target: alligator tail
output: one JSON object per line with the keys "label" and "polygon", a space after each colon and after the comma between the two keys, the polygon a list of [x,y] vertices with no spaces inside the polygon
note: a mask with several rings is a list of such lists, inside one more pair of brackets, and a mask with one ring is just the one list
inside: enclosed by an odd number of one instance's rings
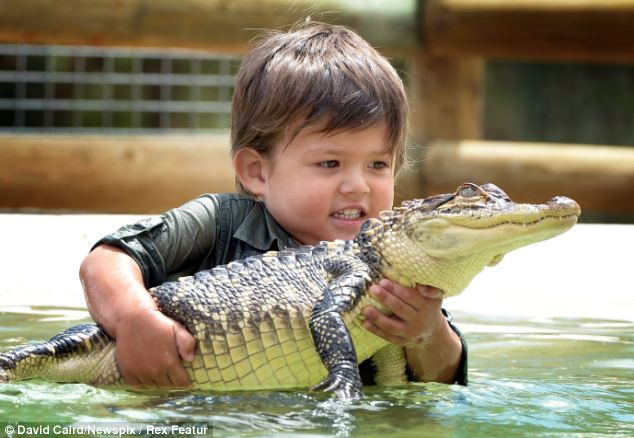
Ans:
{"label": "alligator tail", "polygon": [[0,354],[0,382],[4,382],[16,380],[43,379],[61,382],[68,382],[89,383],[101,386],[114,386],[122,383],[122,379],[116,364],[114,352],[115,341],[104,332],[102,328],[94,324],[85,324],[69,328],[53,337],[49,341],[18,347]]}

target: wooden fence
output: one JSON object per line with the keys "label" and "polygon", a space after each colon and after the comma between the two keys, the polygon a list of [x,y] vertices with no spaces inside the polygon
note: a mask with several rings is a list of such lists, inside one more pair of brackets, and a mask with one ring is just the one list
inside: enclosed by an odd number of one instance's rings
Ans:
{"label": "wooden fence", "polygon": [[49,210],[124,213],[157,213],[179,205],[196,196],[210,191],[225,192],[234,190],[234,176],[229,155],[229,140],[227,135],[181,136],[129,136],[45,135],[0,135],[0,163],[9,163],[0,174],[0,205],[15,208],[39,208]]}
{"label": "wooden fence", "polygon": [[[402,181],[401,197],[421,196],[440,190],[450,190],[461,181],[496,182],[517,199],[540,200],[559,192],[578,199],[586,211],[634,212],[634,148],[500,143],[482,142],[484,78],[487,58],[621,62],[634,62],[634,0],[428,0],[419,2],[414,10],[394,2],[371,2],[364,9],[358,2],[330,1],[164,0],[6,0],[0,3],[0,42],[91,45],[176,47],[241,53],[260,29],[286,26],[306,17],[353,26],[388,56],[406,58],[410,66],[410,97],[412,104],[412,135],[419,146],[413,155],[421,164]],[[100,137],[5,135],[0,137],[0,208],[37,208],[124,212],[154,212],[169,208],[204,191],[227,191],[234,186],[228,155],[228,137]]]}

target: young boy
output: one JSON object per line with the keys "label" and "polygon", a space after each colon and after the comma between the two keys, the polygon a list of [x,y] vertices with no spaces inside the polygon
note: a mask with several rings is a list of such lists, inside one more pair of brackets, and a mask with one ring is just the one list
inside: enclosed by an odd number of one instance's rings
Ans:
{"label": "young boy", "polygon": [[[183,326],[161,314],[146,290],[177,274],[188,274],[247,256],[327,240],[354,238],[364,220],[392,208],[395,174],[405,162],[407,103],[401,80],[389,63],[354,32],[339,26],[308,24],[284,33],[276,33],[261,39],[245,57],[236,81],[232,112],[232,156],[240,194],[204,195],[159,217],[122,228],[100,240],[79,269],[90,313],[117,342],[116,356],[121,370],[128,384],[145,387],[186,387],[191,384],[181,362],[193,360],[195,341]],[[424,285],[410,289],[385,279],[369,289],[377,300],[395,313],[388,318],[373,307],[364,308],[365,328],[389,341],[405,346],[410,377],[416,380],[466,384],[466,345],[441,310],[442,292]]]}

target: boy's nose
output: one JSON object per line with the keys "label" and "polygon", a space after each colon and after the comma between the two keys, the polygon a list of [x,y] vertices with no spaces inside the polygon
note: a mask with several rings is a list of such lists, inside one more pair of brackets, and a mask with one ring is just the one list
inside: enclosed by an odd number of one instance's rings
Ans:
{"label": "boy's nose", "polygon": [[339,189],[342,194],[350,195],[351,194],[360,195],[364,195],[370,193],[370,187],[366,179],[361,172],[348,172],[342,180]]}

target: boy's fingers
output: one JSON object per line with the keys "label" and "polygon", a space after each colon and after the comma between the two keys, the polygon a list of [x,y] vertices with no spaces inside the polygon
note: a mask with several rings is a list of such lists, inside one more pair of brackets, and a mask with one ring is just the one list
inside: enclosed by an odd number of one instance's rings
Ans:
{"label": "boy's fingers", "polygon": [[184,358],[193,359],[193,353],[195,341],[184,327],[164,315],[157,312],[143,313],[135,320],[131,319],[131,324],[120,331],[116,346],[116,355],[120,370],[126,382],[134,387],[153,388],[184,387],[191,386],[190,379],[182,364],[180,349]]}
{"label": "boy's fingers", "polygon": [[394,337],[403,337],[407,326],[400,320],[396,318],[386,316],[373,307],[366,307],[363,311],[366,321],[374,326],[382,332]]}
{"label": "boy's fingers", "polygon": [[175,341],[177,350],[180,357],[182,361],[191,362],[194,360],[194,354],[196,343],[195,339],[184,326],[177,322],[174,322],[173,328]]}
{"label": "boy's fingers", "polygon": [[371,286],[369,292],[378,302],[389,309],[400,318],[404,320],[409,320],[415,318],[417,309],[397,295],[395,293],[396,288],[384,288],[382,283],[380,284]]}
{"label": "boy's fingers", "polygon": [[407,341],[406,339],[401,337],[390,334],[384,331],[376,325],[366,319],[363,323],[364,328],[376,335],[394,344],[399,345],[404,345]]}
{"label": "boy's fingers", "polygon": [[182,388],[186,388],[191,387],[191,382],[187,373],[184,368],[181,366],[175,369],[171,370],[167,377],[170,383],[170,387]]}
{"label": "boy's fingers", "polygon": [[[123,376],[125,381],[129,386],[136,387],[142,387],[142,385],[139,379],[138,379],[134,376],[130,376],[126,377],[125,375]],[[120,370],[122,374],[124,373],[122,372],[124,371]]]}
{"label": "boy's fingers", "polygon": [[[424,308],[426,304],[426,300],[430,297],[436,298],[438,289],[423,285],[418,285],[416,288],[404,286],[390,280],[384,279],[379,284],[386,290],[399,299],[406,305],[412,307],[415,313]],[[418,317],[414,313],[413,317]]]}
{"label": "boy's fingers", "polygon": [[162,389],[175,388],[184,388],[192,386],[188,375],[180,363],[171,365],[164,373],[158,370],[153,375],[141,375],[130,380],[126,379],[127,384],[145,389],[151,389],[158,388]]}
{"label": "boy's fingers", "polygon": [[122,374],[127,384],[136,388],[147,389],[169,387],[171,384],[170,380],[166,374],[160,374],[154,370],[156,372],[144,374],[139,374],[136,369],[127,367],[120,365]]}
{"label": "boy's fingers", "polygon": [[193,361],[195,342],[194,338],[182,325],[175,321],[170,320],[173,337],[172,343],[166,337],[167,349],[164,354],[164,359],[163,366],[164,374],[160,375],[156,382],[159,387],[172,387],[185,388],[191,386],[190,379],[182,364],[182,360]]}
{"label": "boy's fingers", "polygon": [[444,297],[444,293],[439,289],[432,286],[418,285],[416,288],[420,295],[427,299],[438,300],[442,300]]}
{"label": "boy's fingers", "polygon": [[435,315],[439,311],[443,301],[444,293],[439,289],[431,286],[419,285],[414,288],[404,286],[386,279],[383,279],[378,285],[374,285],[370,288],[370,292],[379,302],[393,311],[396,316],[405,321],[418,326],[422,323],[423,316]]}

